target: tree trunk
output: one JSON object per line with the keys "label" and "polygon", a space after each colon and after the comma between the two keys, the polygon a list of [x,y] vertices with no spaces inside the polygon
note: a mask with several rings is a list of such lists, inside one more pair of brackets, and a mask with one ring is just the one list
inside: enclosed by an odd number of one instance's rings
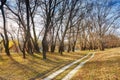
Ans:
{"label": "tree trunk", "polygon": [[27,26],[26,39],[27,42],[26,45],[28,49],[28,53],[31,54],[33,54],[32,47],[31,36],[30,31],[29,18],[30,17],[29,14],[30,9],[29,0],[25,0],[26,2],[26,11],[27,17],[26,15],[27,19]]}
{"label": "tree trunk", "polygon": [[71,46],[69,42],[67,53],[68,51],[68,54],[71,50]]}
{"label": "tree trunk", "polygon": [[35,52],[40,53],[38,42],[38,40],[36,34],[34,21],[31,11],[30,10],[31,20],[33,27],[33,32],[34,38],[33,42],[34,44]]}
{"label": "tree trunk", "polygon": [[61,42],[59,48],[59,52],[62,56],[63,54],[64,48],[64,44],[65,43]]}
{"label": "tree trunk", "polygon": [[48,59],[46,57],[46,53],[48,50],[48,45],[47,36],[47,32],[49,31],[45,30],[45,32],[42,42],[42,47],[43,55],[43,59]]}
{"label": "tree trunk", "polygon": [[22,52],[23,54],[23,59],[26,59],[25,49],[24,48]]}
{"label": "tree trunk", "polygon": [[47,40],[45,35],[42,41],[43,54],[43,59],[46,59],[46,53],[48,49],[48,45]]}
{"label": "tree trunk", "polygon": [[26,51],[30,54],[33,54],[33,46],[31,41],[30,39],[27,43],[27,45],[28,51]]}
{"label": "tree trunk", "polygon": [[99,49],[102,51],[104,51],[104,45],[102,40],[100,40],[99,43]]}
{"label": "tree trunk", "polygon": [[74,41],[74,43],[72,47],[72,52],[75,52],[76,41]]}
{"label": "tree trunk", "polygon": [[1,35],[2,36],[5,49],[6,54],[9,56],[10,56],[9,45],[9,41],[6,28],[6,21],[4,11],[3,6],[1,6],[1,10],[3,18],[3,23],[4,31],[4,35],[5,36]]}
{"label": "tree trunk", "polygon": [[51,46],[51,52],[53,53],[55,50],[55,46],[54,42]]}
{"label": "tree trunk", "polygon": [[75,46],[76,45],[72,46],[72,52],[75,52]]}

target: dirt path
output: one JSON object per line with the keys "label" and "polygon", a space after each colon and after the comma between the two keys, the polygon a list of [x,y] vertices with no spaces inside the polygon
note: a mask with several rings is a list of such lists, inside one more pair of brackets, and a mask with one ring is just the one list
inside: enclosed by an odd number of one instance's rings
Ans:
{"label": "dirt path", "polygon": [[87,62],[94,57],[94,52],[91,57],[88,59],[82,62],[76,67],[65,76],[62,80],[70,80],[81,67]]}
{"label": "dirt path", "polygon": [[[79,62],[88,57],[91,53],[88,53],[88,54],[80,59],[77,60],[72,63],[68,64],[70,65],[65,66],[62,68],[53,73],[47,77],[42,80],[52,80],[53,79],[58,75],[63,72],[70,67],[75,64]],[[81,63],[82,65],[86,63],[89,59]],[[63,80],[65,80],[64,78]],[[74,75],[74,74],[73,73],[73,75]]]}

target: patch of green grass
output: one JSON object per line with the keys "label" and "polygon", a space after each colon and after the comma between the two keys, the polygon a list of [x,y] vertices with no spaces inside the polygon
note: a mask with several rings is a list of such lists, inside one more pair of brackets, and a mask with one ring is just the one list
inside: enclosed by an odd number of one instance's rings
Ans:
{"label": "patch of green grass", "polygon": [[120,80],[120,48],[115,48],[113,49],[108,49],[104,51],[100,51],[96,53],[95,57],[84,65],[85,66],[81,68],[75,75],[72,79],[73,80],[80,80],[78,79],[83,80]]}

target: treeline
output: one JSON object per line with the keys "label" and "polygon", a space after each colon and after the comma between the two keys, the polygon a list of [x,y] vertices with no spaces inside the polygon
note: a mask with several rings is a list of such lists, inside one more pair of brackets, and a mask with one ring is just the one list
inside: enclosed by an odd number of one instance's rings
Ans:
{"label": "treeline", "polygon": [[[46,59],[46,53],[49,51],[53,53],[56,49],[62,55],[65,50],[67,50],[67,52],[73,51],[73,53],[76,49],[87,50],[85,49],[92,50],[97,50],[95,49],[103,50],[106,48],[119,47],[120,45],[120,39],[118,35],[114,34],[117,29],[118,27],[119,29],[119,21],[120,17],[118,9],[119,5],[115,5],[115,3],[113,4],[112,0],[16,0],[12,1],[8,0],[1,0],[1,3],[0,8],[1,12],[0,15],[2,15],[3,21],[2,20],[3,26],[0,27],[1,33],[0,31],[1,38],[0,45],[4,44],[4,48],[7,55],[10,56],[10,50],[11,48],[9,44],[11,40],[12,40],[14,44],[15,50],[22,52],[23,56],[23,58],[26,58],[26,53],[33,55],[34,53],[38,53],[42,52],[43,55],[43,59]],[[9,22],[11,25],[8,26]],[[3,50],[2,46],[0,49]]]}

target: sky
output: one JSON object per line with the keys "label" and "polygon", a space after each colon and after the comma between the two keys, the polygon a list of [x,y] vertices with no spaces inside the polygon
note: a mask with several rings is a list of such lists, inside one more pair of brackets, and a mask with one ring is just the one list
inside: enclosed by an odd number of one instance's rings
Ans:
{"label": "sky", "polygon": [[[120,0],[111,0],[111,3],[109,3],[109,6],[115,6],[120,12]],[[119,36],[120,33],[120,28],[116,31]]]}
{"label": "sky", "polygon": [[[116,7],[119,11],[120,7],[120,0],[108,0],[111,2],[107,5],[112,6]],[[8,3],[11,2],[13,3],[10,5],[14,6],[14,4],[15,0],[7,0]],[[0,24],[2,24],[1,21],[2,23],[2,19],[0,19]],[[96,0],[89,0],[92,1],[98,1]],[[14,26],[16,26],[15,23]],[[120,33],[120,28],[119,31]],[[1,11],[0,13],[1,15]],[[39,21],[38,19],[37,21]],[[0,1],[1,1],[2,0],[0,0]],[[1,18],[1,17],[0,16],[0,18]],[[10,24],[11,24],[11,23],[10,22]]]}
{"label": "sky", "polygon": [[111,3],[108,5],[113,6],[120,5],[120,0],[111,0]]}

